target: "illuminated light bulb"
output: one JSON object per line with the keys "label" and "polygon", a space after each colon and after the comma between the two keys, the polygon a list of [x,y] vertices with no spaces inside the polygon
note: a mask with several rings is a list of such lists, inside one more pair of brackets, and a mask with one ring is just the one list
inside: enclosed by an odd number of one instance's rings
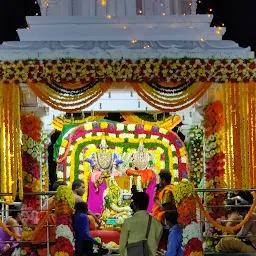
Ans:
{"label": "illuminated light bulb", "polygon": [[203,42],[205,41],[204,38],[201,38],[200,41]]}
{"label": "illuminated light bulb", "polygon": [[102,0],[101,4],[103,5],[101,6],[106,6],[107,4],[107,0]]}
{"label": "illuminated light bulb", "polygon": [[47,0],[46,2],[45,0],[44,5],[47,6],[49,5]]}
{"label": "illuminated light bulb", "polygon": [[221,33],[218,29],[216,32],[216,34],[220,34]]}
{"label": "illuminated light bulb", "polygon": [[36,16],[38,16],[38,13],[36,13]]}
{"label": "illuminated light bulb", "polygon": [[137,40],[132,40],[131,43],[135,44],[136,42],[137,44]]}
{"label": "illuminated light bulb", "polygon": [[125,26],[123,26],[123,29],[126,30],[128,28]]}
{"label": "illuminated light bulb", "polygon": [[167,13],[162,13],[163,16],[167,15],[165,14]]}
{"label": "illuminated light bulb", "polygon": [[198,3],[201,3],[201,1],[199,0]]}
{"label": "illuminated light bulb", "polygon": [[37,4],[37,1],[35,1],[35,4]]}
{"label": "illuminated light bulb", "polygon": [[184,13],[183,15],[185,16],[187,14]]}
{"label": "illuminated light bulb", "polygon": [[209,19],[211,16],[209,13],[208,15]]}
{"label": "illuminated light bulb", "polygon": [[108,15],[107,18],[110,19],[112,18],[112,15]]}
{"label": "illuminated light bulb", "polygon": [[208,10],[211,12],[214,10],[211,8]]}
{"label": "illuminated light bulb", "polygon": [[139,10],[139,13],[142,14],[142,10]]}
{"label": "illuminated light bulb", "polygon": [[223,22],[222,24],[223,28],[225,25]]}
{"label": "illuminated light bulb", "polygon": [[189,3],[189,6],[192,6],[192,3]]}
{"label": "illuminated light bulb", "polygon": [[217,28],[221,31],[223,28],[222,27],[219,27]]}
{"label": "illuminated light bulb", "polygon": [[148,48],[150,48],[149,44],[147,47]]}
{"label": "illuminated light bulb", "polygon": [[28,30],[31,28],[27,27],[25,28]]}
{"label": "illuminated light bulb", "polygon": [[148,46],[144,46],[144,49],[148,48],[146,47]]}

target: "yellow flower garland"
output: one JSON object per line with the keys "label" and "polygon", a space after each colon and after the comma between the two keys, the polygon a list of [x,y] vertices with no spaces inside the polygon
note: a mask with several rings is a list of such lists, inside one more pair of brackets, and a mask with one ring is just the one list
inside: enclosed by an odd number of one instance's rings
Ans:
{"label": "yellow flower garland", "polygon": [[162,121],[156,121],[154,122],[146,121],[142,119],[135,114],[131,113],[121,113],[122,117],[129,123],[140,124],[147,124],[153,126],[158,126],[164,128],[168,130],[172,130],[175,126],[182,122],[182,119],[177,115],[171,116]]}

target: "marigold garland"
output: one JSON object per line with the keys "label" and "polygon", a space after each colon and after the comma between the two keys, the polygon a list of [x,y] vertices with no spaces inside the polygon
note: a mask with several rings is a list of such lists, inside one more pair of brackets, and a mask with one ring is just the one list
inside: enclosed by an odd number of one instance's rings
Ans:
{"label": "marigold garland", "polygon": [[206,219],[218,230],[224,232],[232,232],[236,231],[240,229],[247,223],[254,213],[256,206],[256,193],[254,192],[253,191],[254,199],[253,203],[249,211],[245,217],[243,221],[236,225],[231,227],[225,226],[223,226],[214,220],[207,211],[204,207],[198,194],[196,194],[196,199],[198,204]]}

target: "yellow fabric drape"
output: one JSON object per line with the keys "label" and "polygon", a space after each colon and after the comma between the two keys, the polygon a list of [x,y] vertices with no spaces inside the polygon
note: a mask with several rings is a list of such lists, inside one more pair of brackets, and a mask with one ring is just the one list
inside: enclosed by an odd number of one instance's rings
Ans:
{"label": "yellow fabric drape", "polygon": [[167,130],[171,130],[172,129],[180,123],[182,122],[182,119],[177,115],[171,116],[162,121],[154,121],[156,122],[150,121],[146,121],[134,114],[129,112],[125,113],[122,112],[121,114],[127,123],[132,123],[137,124],[139,123],[144,124],[148,124],[153,126],[155,125],[163,128]]}
{"label": "yellow fabric drape", "polygon": [[23,189],[22,168],[20,134],[21,134],[20,123],[20,89],[19,85],[13,84],[0,84],[0,163],[1,193],[9,193],[13,196],[5,196],[1,198],[10,204],[16,196],[17,192],[17,186],[19,183],[19,196],[21,200],[23,197]]}
{"label": "yellow fabric drape", "polygon": [[[58,92],[51,88],[45,83],[26,83],[35,94],[38,97],[44,102],[53,108],[62,111],[70,113],[82,110],[91,105],[95,102],[110,88],[110,84],[105,82],[98,82],[91,88],[85,91],[75,95],[67,95],[64,93]],[[76,83],[76,87],[78,86]]]}
{"label": "yellow fabric drape", "polygon": [[225,136],[226,172],[229,174],[225,176],[230,178],[227,181],[229,187],[233,187],[241,189],[250,188],[254,188],[256,185],[256,167],[255,163],[256,159],[256,153],[255,149],[256,141],[256,111],[255,107],[256,97],[256,82],[251,82],[249,83],[226,83],[222,85],[225,116]]}
{"label": "yellow fabric drape", "polygon": [[150,87],[147,83],[144,82],[140,83],[130,83],[130,85],[145,102],[157,109],[164,111],[175,112],[186,108],[192,105],[200,99],[204,95],[211,85],[211,82],[196,82],[183,91],[179,93],[171,94],[163,93]]}

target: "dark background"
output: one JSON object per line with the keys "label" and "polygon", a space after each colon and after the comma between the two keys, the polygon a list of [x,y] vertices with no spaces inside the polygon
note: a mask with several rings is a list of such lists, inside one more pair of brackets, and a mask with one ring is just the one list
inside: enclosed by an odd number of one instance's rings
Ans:
{"label": "dark background", "polygon": [[[227,31],[223,39],[227,39],[235,41],[242,47],[251,46],[254,51],[256,50],[256,33],[255,29],[256,21],[256,0],[198,0],[198,13],[210,13],[214,14],[214,18],[212,26],[220,26],[224,23]],[[2,0],[0,8],[0,41],[8,41],[19,40],[15,29],[20,28],[27,26],[25,19],[25,16],[32,16],[37,14],[40,15],[40,9],[35,0]],[[210,9],[214,10],[211,13]]]}

